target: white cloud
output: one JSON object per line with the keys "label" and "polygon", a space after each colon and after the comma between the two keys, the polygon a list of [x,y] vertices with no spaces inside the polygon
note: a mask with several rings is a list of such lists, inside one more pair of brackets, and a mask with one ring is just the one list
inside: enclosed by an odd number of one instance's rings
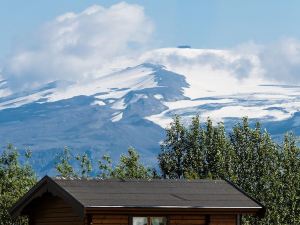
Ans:
{"label": "white cloud", "polygon": [[91,77],[100,72],[107,71],[115,66],[121,66],[129,62],[130,58],[134,58],[138,51],[143,50],[149,43],[153,29],[153,25],[150,19],[146,16],[142,7],[138,5],[128,4],[123,2],[107,8],[98,5],[92,6],[79,13],[75,13],[71,12],[57,17],[56,19],[45,24],[39,29],[36,35],[27,38],[33,40],[23,40],[28,46],[13,52],[10,57],[5,60],[3,69],[3,73],[6,79],[10,80],[17,87],[31,86],[35,83],[45,82],[57,79],[76,80]]}
{"label": "white cloud", "polygon": [[243,88],[249,89],[249,87],[257,86],[263,82],[262,72],[258,57],[248,53],[243,54],[232,50],[199,49],[183,49],[165,48],[167,49],[162,49],[151,51],[142,56],[145,61],[163,64],[168,69],[174,72],[185,75],[187,83],[191,86],[185,89],[185,96],[192,98],[205,97],[215,95],[227,95],[239,93],[243,91]]}
{"label": "white cloud", "polygon": [[[204,83],[207,88],[210,84],[216,87],[216,81],[224,88],[232,89],[233,79],[238,87],[241,83],[256,84],[260,83],[269,84],[285,84],[300,85],[300,40],[292,38],[284,38],[264,45],[253,42],[242,43],[230,49],[167,49],[150,51],[144,54],[143,59],[150,62],[163,64],[172,70],[186,75],[191,74],[198,74],[199,79],[197,83]],[[228,74],[222,80],[222,72],[226,72]]]}
{"label": "white cloud", "polygon": [[287,38],[279,41],[275,43],[265,46],[259,55],[263,69],[264,67],[266,77],[285,83],[294,84],[300,84],[300,41],[296,39]]}
{"label": "white cloud", "polygon": [[263,45],[259,45],[253,42],[245,43],[236,47],[235,51],[241,54],[248,53],[255,55],[258,57],[262,71],[262,75],[271,82],[286,84],[300,84],[300,40],[293,38],[282,38],[282,39]]}

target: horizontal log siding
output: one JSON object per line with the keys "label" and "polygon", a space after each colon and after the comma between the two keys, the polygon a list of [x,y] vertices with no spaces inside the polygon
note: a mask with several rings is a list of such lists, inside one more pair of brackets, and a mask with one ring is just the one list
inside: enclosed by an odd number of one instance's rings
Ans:
{"label": "horizontal log siding", "polygon": [[169,221],[169,225],[205,225],[206,223],[206,219],[205,215],[178,215],[174,216],[172,215],[168,217]]}
{"label": "horizontal log siding", "polygon": [[95,225],[129,225],[129,217],[126,215],[99,215],[95,214],[97,215],[92,215],[92,224]]}
{"label": "horizontal log siding", "polygon": [[221,215],[217,215],[214,214],[210,215],[183,215],[169,216],[169,225],[235,225],[236,223],[236,216],[234,215],[225,215],[227,214]]}
{"label": "horizontal log siding", "polygon": [[43,197],[39,203],[35,208],[33,211],[33,213],[30,217],[30,225],[83,225],[84,223],[80,218],[79,216],[74,213],[72,208],[66,203],[61,199],[56,197]]}
{"label": "horizontal log siding", "polygon": [[[206,215],[202,214],[204,215],[172,215],[166,216],[168,219],[168,225],[236,225],[236,215],[231,215],[225,214],[221,215],[215,214],[210,215]],[[95,214],[93,215],[92,216],[92,224],[95,225],[132,225],[128,223],[130,217],[126,215],[111,215]],[[147,216],[147,214],[145,215],[136,215],[139,216]],[[157,215],[160,216],[164,216],[162,215]]]}
{"label": "horizontal log siding", "polygon": [[229,215],[223,214],[225,215],[211,215],[210,218],[210,225],[236,225],[236,215]]}

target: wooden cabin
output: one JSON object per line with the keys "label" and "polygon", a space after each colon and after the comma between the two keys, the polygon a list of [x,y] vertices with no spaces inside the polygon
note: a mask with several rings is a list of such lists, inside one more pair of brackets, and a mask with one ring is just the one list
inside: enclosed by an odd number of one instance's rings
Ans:
{"label": "wooden cabin", "polygon": [[109,179],[107,180],[93,179],[54,179],[47,176],[41,180],[11,208],[10,212],[12,217],[25,216],[29,217],[29,225],[152,225],[235,225],[240,223],[240,215],[251,214],[255,216],[262,216],[264,213],[264,206],[249,196],[230,182],[222,180],[128,180]]}

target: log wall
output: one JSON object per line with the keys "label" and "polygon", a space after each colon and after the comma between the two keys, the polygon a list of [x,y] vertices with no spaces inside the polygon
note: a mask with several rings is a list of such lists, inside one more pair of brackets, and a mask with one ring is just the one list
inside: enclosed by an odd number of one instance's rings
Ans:
{"label": "log wall", "polygon": [[97,215],[92,215],[92,224],[95,225],[129,225],[129,217],[126,215],[99,215],[95,214]]}
{"label": "log wall", "polygon": [[61,199],[57,197],[43,197],[40,201],[39,203],[32,212],[33,212],[30,216],[30,225],[83,225],[84,223],[80,218],[73,210],[71,206],[70,206],[65,202]]}
{"label": "log wall", "polygon": [[236,223],[236,215],[227,215],[225,214],[221,215],[214,214],[210,215],[186,215],[180,216],[178,215],[169,217],[169,225],[235,225]]}
{"label": "log wall", "polygon": [[236,215],[229,215],[223,214],[225,215],[211,215],[210,218],[210,225],[235,225],[236,223]]}
{"label": "log wall", "polygon": [[[235,225],[236,223],[236,215],[226,215],[228,214],[220,215],[216,215],[212,214],[214,215],[169,215],[167,216],[168,220],[168,225]],[[129,216],[125,215],[100,215],[94,214],[96,215],[92,215],[92,225],[131,225],[130,222]]]}

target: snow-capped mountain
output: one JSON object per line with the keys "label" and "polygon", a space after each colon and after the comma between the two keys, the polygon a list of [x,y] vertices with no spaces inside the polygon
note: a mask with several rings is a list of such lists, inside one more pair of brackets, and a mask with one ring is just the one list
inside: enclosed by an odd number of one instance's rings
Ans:
{"label": "snow-capped mountain", "polygon": [[203,119],[210,117],[217,121],[223,121],[229,124],[243,116],[263,121],[266,128],[275,136],[283,133],[288,130],[299,132],[299,126],[300,86],[294,86],[276,83],[263,77],[264,72],[260,65],[259,59],[253,55],[224,50],[210,50],[169,48],[151,51],[146,53],[136,60],[136,65],[121,69],[109,74],[100,74],[95,78],[82,81],[54,81],[34,88],[21,91],[11,90],[8,81],[0,81],[0,143],[4,145],[10,142],[22,149],[29,148],[33,150],[33,158],[40,173],[44,173],[53,167],[56,153],[65,146],[69,146],[76,153],[87,151],[94,157],[99,157],[108,151],[115,159],[130,146],[137,148],[149,164],[153,164],[159,148],[159,143],[164,136],[164,127],[167,126],[174,114],[178,114],[187,120],[198,113]]}

